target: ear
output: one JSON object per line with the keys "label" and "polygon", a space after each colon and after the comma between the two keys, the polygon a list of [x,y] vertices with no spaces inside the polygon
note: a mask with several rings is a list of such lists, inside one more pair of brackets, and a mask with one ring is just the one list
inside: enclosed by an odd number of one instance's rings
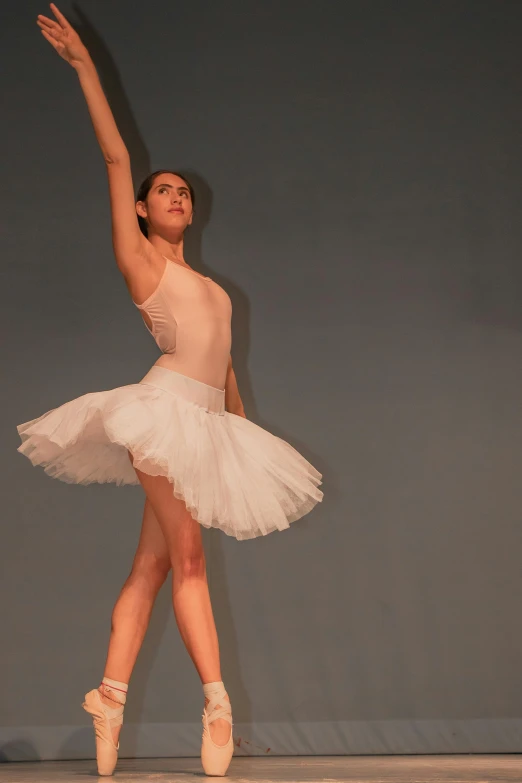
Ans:
{"label": "ear", "polygon": [[136,211],[139,216],[145,219],[147,218],[147,212],[145,204],[146,203],[142,201],[138,201],[137,203],[136,201]]}
{"label": "ear", "polygon": [[188,221],[187,225],[191,225],[193,221],[194,211],[195,210],[192,210],[189,221]]}

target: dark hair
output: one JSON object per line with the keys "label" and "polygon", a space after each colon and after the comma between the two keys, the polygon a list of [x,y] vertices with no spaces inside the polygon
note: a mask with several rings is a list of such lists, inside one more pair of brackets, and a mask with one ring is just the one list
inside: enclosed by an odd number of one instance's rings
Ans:
{"label": "dark hair", "polygon": [[[195,195],[193,187],[183,174],[175,171],[162,169],[152,172],[147,177],[141,184],[137,192],[136,198],[136,202],[141,201],[145,201],[152,187],[157,176],[166,173],[172,174],[181,178],[186,184],[189,190],[193,209],[195,205]],[[143,234],[147,237],[148,235],[148,227],[145,218],[138,215],[138,220],[139,226]]]}

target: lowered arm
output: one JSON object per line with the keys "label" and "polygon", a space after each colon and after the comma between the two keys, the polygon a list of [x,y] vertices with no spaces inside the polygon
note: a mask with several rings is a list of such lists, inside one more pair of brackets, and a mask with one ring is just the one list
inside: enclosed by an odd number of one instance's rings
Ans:
{"label": "lowered arm", "polygon": [[229,357],[225,387],[225,405],[226,411],[246,418],[241,398],[239,392],[236,378],[232,363],[232,358],[230,355]]}

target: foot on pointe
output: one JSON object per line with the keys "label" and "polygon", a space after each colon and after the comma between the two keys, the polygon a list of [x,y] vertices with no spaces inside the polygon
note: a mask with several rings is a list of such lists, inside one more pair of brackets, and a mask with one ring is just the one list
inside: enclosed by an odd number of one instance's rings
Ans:
{"label": "foot on pointe", "polygon": [[119,746],[119,734],[123,720],[123,714],[126,697],[125,693],[114,691],[109,686],[102,684],[99,688],[93,690],[86,694],[83,707],[92,717],[96,743],[96,757],[99,776],[112,775],[117,762]]}
{"label": "foot on pointe", "polygon": [[201,754],[202,763],[205,773],[210,776],[224,776],[232,759],[234,747],[232,731],[233,725],[230,701],[222,682],[204,684],[205,700],[205,706],[202,717],[203,727]]}

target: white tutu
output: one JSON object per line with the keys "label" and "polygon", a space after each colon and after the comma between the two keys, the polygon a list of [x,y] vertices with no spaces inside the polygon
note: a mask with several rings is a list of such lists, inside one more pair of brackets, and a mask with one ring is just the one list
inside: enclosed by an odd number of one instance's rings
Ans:
{"label": "white tutu", "polygon": [[206,528],[215,527],[241,540],[288,528],[289,524],[309,512],[322,498],[320,473],[291,445],[245,418],[226,412],[224,391],[160,366],[153,366],[141,382],[105,391],[86,394],[17,427],[23,444],[17,449],[52,477],[71,483],[81,484],[114,482],[119,485],[140,483],[126,451],[132,452],[135,467],[148,474],[166,476],[173,487],[173,495],[183,500],[194,519]]}

